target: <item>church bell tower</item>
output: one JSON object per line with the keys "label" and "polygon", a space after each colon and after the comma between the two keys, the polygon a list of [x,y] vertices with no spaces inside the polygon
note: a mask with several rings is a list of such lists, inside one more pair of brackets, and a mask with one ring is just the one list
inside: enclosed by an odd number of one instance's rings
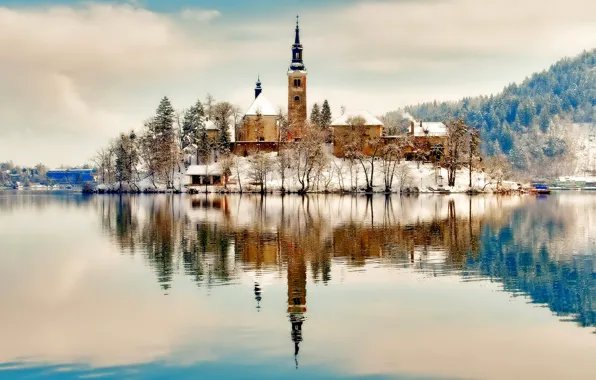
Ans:
{"label": "church bell tower", "polygon": [[307,82],[307,71],[303,62],[303,47],[300,41],[299,18],[297,15],[296,19],[295,40],[292,46],[292,61],[288,71],[288,113],[289,133],[288,140],[300,139],[303,127],[307,117],[307,100],[306,96]]}

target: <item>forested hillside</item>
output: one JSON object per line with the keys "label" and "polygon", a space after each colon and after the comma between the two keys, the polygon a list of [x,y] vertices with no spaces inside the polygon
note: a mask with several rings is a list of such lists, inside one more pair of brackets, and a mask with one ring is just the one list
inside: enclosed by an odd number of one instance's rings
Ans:
{"label": "forested hillside", "polygon": [[[534,74],[519,84],[512,84],[496,95],[465,98],[457,102],[427,103],[406,107],[405,111],[417,119],[441,121],[457,118],[462,118],[470,125],[478,126],[481,130],[484,152],[488,155],[504,153],[508,155],[516,168],[530,171],[534,174],[554,175],[559,173],[540,172],[540,168],[550,161],[562,162],[574,155],[574,150],[578,149],[576,139],[569,135],[569,130],[574,123],[592,123],[596,121],[596,49],[573,58],[565,58],[553,65],[547,70]],[[387,115],[391,120],[402,113],[397,111]],[[558,168],[559,172],[570,169]]]}

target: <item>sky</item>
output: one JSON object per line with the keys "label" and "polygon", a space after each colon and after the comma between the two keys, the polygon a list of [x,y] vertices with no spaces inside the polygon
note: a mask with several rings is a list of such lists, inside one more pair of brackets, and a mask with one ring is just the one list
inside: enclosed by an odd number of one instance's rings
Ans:
{"label": "sky", "polygon": [[341,109],[366,109],[377,115],[414,103],[436,100],[453,100],[466,96],[495,93],[511,82],[518,82],[533,72],[545,69],[557,60],[596,47],[596,3],[592,0],[333,0],[167,0],[87,1],[67,0],[0,0],[0,161],[10,160],[24,166],[42,162],[50,167],[83,164],[121,132],[141,128],[144,120],[152,116],[162,96],[168,96],[176,109],[183,110],[208,93],[246,109],[254,98],[253,89],[258,73],[261,77],[265,96],[277,107],[287,108],[286,75],[290,61],[296,13],[300,15],[305,64],[308,70],[308,105],[328,99],[336,117]]}

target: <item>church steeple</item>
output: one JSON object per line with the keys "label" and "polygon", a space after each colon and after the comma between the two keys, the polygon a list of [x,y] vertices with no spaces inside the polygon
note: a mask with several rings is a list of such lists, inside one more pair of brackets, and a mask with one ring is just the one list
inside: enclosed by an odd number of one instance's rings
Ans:
{"label": "church steeple", "polygon": [[295,42],[292,47],[292,62],[289,70],[296,71],[304,71],[305,67],[303,61],[303,47],[300,41],[299,17],[300,16],[296,16]]}
{"label": "church steeple", "polygon": [[300,139],[302,136],[305,122],[307,118],[307,72],[303,60],[303,47],[300,40],[300,34],[299,19],[297,15],[296,19],[295,40],[292,46],[292,60],[288,72],[288,120],[289,128],[288,135],[283,137],[289,141]]}
{"label": "church steeple", "polygon": [[258,75],[258,79],[256,83],[255,92],[255,99],[261,94],[262,90],[261,82],[260,79],[260,75]]}

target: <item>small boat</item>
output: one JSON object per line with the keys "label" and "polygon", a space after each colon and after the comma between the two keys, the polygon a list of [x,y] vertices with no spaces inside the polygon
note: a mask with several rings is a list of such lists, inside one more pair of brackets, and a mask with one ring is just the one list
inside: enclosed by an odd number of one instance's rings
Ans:
{"label": "small boat", "polygon": [[531,185],[533,186],[529,189],[531,194],[544,195],[549,194],[552,192],[551,191],[546,184],[536,183]]}
{"label": "small boat", "polygon": [[431,187],[427,187],[429,188],[427,189],[433,193],[440,194],[449,194],[452,192],[448,189],[446,189],[442,187],[435,189]]}

